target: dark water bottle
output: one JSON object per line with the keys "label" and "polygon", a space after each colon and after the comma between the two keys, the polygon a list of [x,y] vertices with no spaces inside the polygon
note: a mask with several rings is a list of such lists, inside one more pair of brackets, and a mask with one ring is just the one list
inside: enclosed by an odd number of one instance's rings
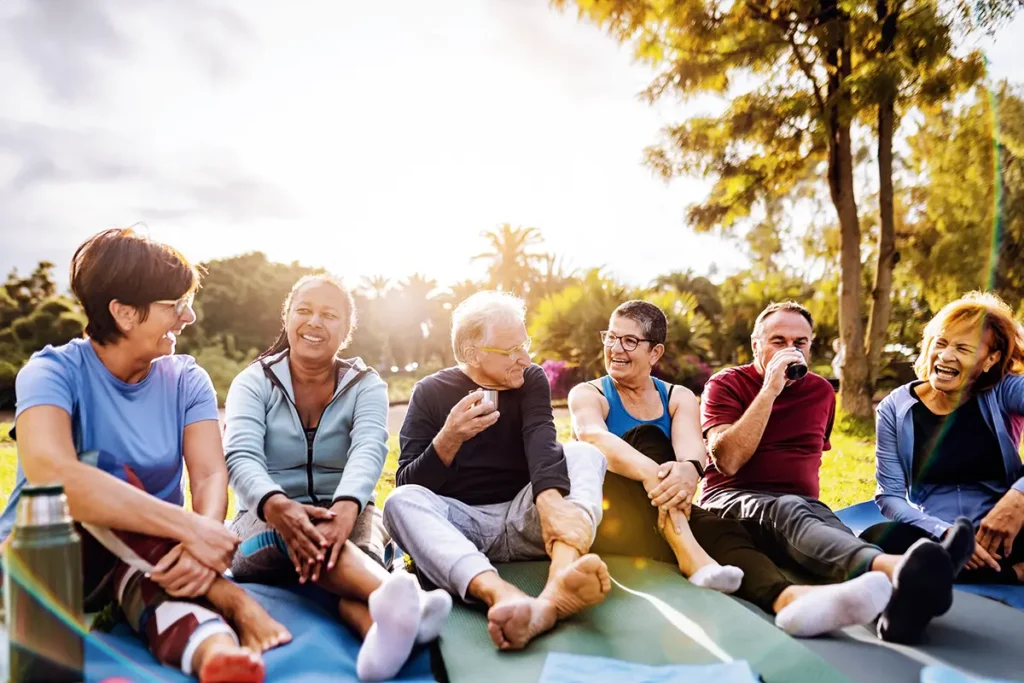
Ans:
{"label": "dark water bottle", "polygon": [[797,380],[802,378],[808,373],[808,368],[805,361],[800,361],[789,364],[786,369],[786,375],[789,380]]}
{"label": "dark water bottle", "polygon": [[9,640],[10,682],[44,681],[60,683],[84,680],[84,644],[82,634],[84,618],[82,564],[80,538],[74,528],[62,485],[25,486],[18,503],[15,522],[5,554],[4,592]]}

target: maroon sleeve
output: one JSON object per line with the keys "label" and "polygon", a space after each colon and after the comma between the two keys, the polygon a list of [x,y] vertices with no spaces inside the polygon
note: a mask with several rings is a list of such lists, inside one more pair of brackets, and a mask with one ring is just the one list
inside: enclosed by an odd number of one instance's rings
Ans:
{"label": "maroon sleeve", "polygon": [[836,408],[836,400],[834,390],[833,391],[830,383],[829,385],[829,395],[830,399],[828,402],[829,417],[826,426],[824,437],[823,451],[831,450],[830,438],[834,424]]}
{"label": "maroon sleeve", "polygon": [[741,399],[736,387],[737,373],[726,370],[711,377],[705,385],[701,399],[701,411],[702,433],[705,437],[710,429],[716,426],[734,423],[740,419],[747,407]]}

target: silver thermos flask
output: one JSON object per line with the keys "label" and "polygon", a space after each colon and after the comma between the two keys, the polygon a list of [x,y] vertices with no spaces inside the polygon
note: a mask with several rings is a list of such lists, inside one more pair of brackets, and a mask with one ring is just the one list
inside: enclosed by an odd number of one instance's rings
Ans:
{"label": "silver thermos flask", "polygon": [[84,618],[81,540],[75,529],[63,489],[59,484],[23,487],[16,511],[16,519],[4,556],[4,594],[9,640],[9,670],[11,683],[43,681],[63,683],[84,680]]}

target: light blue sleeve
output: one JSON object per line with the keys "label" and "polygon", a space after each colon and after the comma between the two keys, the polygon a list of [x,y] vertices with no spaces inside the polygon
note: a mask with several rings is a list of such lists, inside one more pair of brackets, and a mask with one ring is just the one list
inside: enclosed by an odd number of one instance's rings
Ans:
{"label": "light blue sleeve", "polygon": [[372,373],[361,381],[356,399],[350,436],[351,440],[347,461],[333,499],[346,498],[357,501],[361,512],[370,499],[381,475],[388,450],[387,442],[388,438],[387,423],[388,405],[387,384],[378,376]]}
{"label": "light blue sleeve", "polygon": [[284,492],[283,488],[274,481],[268,471],[265,450],[265,438],[267,427],[265,402],[261,391],[262,375],[258,374],[258,365],[251,365],[234,379],[227,395],[225,410],[225,436],[224,445],[230,485],[240,500],[243,508],[257,513],[260,502],[270,493],[276,491]]}
{"label": "light blue sleeve", "polygon": [[1008,413],[1015,415],[1024,415],[1024,375],[1012,375],[1007,375],[999,382],[998,389],[1003,407]]}
{"label": "light blue sleeve", "polygon": [[75,404],[75,384],[72,376],[73,370],[58,358],[56,352],[49,346],[33,356],[17,375],[15,380],[17,402],[15,420],[27,409],[45,405],[58,407],[73,416]]}
{"label": "light blue sleeve", "polygon": [[895,402],[889,396],[878,406],[876,422],[876,474],[877,484],[875,500],[883,515],[888,519],[913,525],[936,537],[941,537],[951,525],[937,518],[928,515],[911,505],[908,500],[908,482],[899,458],[896,413]]}
{"label": "light blue sleeve", "polygon": [[186,368],[185,386],[187,394],[184,426],[203,421],[219,419],[217,395],[208,372],[192,361]]}
{"label": "light blue sleeve", "polygon": [[[1001,393],[1000,399],[1004,409],[1011,414],[1017,416],[1024,415],[1024,375],[1006,375],[1000,383],[998,389]],[[1015,490],[1024,493],[1024,476],[1021,476],[1011,487]]]}

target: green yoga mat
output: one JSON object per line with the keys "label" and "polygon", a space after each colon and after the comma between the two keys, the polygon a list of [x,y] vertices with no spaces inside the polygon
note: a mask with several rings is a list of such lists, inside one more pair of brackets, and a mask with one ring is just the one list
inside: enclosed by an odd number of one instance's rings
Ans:
{"label": "green yoga mat", "polygon": [[[684,632],[689,622],[697,625],[718,651],[737,660],[746,660],[766,683],[848,683],[848,679],[818,655],[725,595],[694,587],[681,577],[677,568],[666,564],[623,557],[604,557],[615,583],[605,602],[561,623],[552,631],[536,639],[522,652],[501,652],[493,645],[486,631],[486,613],[461,603],[455,606],[438,645],[451,683],[486,681],[490,683],[537,681],[549,651],[602,656],[651,665],[719,663],[723,660]],[[501,577],[532,595],[539,594],[548,572],[548,562],[523,562],[497,566]],[[665,605],[662,610],[644,594]]]}

